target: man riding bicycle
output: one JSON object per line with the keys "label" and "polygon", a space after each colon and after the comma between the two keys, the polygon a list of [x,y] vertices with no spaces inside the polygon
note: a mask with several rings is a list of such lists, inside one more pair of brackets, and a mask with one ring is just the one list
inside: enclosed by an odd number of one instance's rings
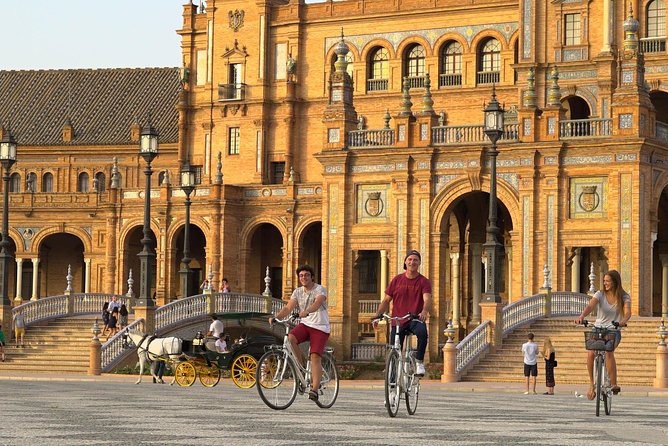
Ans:
{"label": "man riding bicycle", "polygon": [[[597,312],[597,318],[594,325],[598,327],[609,328],[613,325],[613,321],[618,321],[619,327],[625,327],[631,316],[631,297],[622,287],[620,274],[615,270],[610,270],[605,274],[603,282],[603,290],[597,291],[579,317],[575,320],[575,324],[582,324],[586,317],[596,308]],[[612,388],[612,392],[616,395],[621,390],[617,383],[617,371],[614,351],[607,351],[605,361]],[[589,349],[587,364],[590,382],[590,387],[587,395],[589,400],[593,400],[596,396],[593,371],[595,351]],[[620,339],[621,334],[617,331],[617,335]]]}
{"label": "man riding bicycle", "polygon": [[[410,313],[416,315],[419,319],[408,320],[402,323],[399,330],[400,340],[402,344],[407,331],[416,335],[418,341],[416,355],[416,375],[421,376],[425,374],[424,360],[428,339],[427,327],[425,322],[428,316],[431,305],[431,294],[432,290],[430,280],[418,272],[422,257],[418,251],[412,250],[406,256],[404,260],[405,273],[399,274],[392,279],[385,292],[385,296],[378,309],[375,319],[379,319],[388,309],[390,302],[392,302],[392,316],[400,317]],[[394,338],[396,327],[392,327],[390,340]]]}
{"label": "man riding bicycle", "polygon": [[[308,392],[309,400],[318,401],[318,391],[322,377],[322,365],[321,360],[330,332],[330,325],[326,301],[327,295],[324,287],[314,282],[315,274],[313,268],[308,265],[304,265],[297,268],[296,273],[302,286],[294,290],[288,303],[274,316],[278,319],[283,319],[295,309],[300,309],[299,315],[301,322],[290,332],[289,337],[295,355],[302,365],[304,365],[304,358],[298,345],[310,339],[310,353],[312,380],[312,389]],[[270,317],[269,322],[272,326],[274,317]]]}

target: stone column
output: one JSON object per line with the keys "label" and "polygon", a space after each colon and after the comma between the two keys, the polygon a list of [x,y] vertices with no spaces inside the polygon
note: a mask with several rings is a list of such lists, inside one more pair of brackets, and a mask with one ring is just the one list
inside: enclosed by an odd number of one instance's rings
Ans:
{"label": "stone column", "polygon": [[513,284],[512,280],[513,276],[512,251],[512,247],[506,245],[505,250],[506,250],[507,266],[507,273],[506,288],[506,292],[509,305],[513,300],[513,296],[512,292]]}
{"label": "stone column", "polygon": [[571,291],[579,293],[580,291],[580,264],[581,248],[574,248],[573,251],[574,254],[572,259],[571,272]]}
{"label": "stone column", "polygon": [[668,254],[662,254],[659,256],[662,264],[662,298],[661,313],[663,318],[668,318]]}
{"label": "stone column", "polygon": [[84,289],[84,293],[90,293],[90,289],[91,267],[91,260],[90,258],[86,258],[84,259],[85,267],[85,276]]}
{"label": "stone column", "polygon": [[612,11],[613,9],[611,4],[613,0],[603,0],[603,16],[602,39],[602,43],[601,52],[611,52],[611,31]]}
{"label": "stone column", "polygon": [[481,298],[482,264],[482,243],[471,243],[470,246],[471,253],[472,279],[471,287],[472,297],[472,314],[471,321],[474,326],[479,325],[481,321],[480,303]]}
{"label": "stone column", "polygon": [[92,331],[93,335],[90,346],[89,353],[89,367],[87,373],[89,375],[101,375],[101,344],[98,337],[101,331],[98,324],[97,319],[93,323]]}
{"label": "stone column", "polygon": [[16,292],[14,302],[15,300],[15,305],[20,305],[23,299],[21,294],[22,286],[22,265],[24,258],[15,258],[16,264],[17,277],[16,282]]}
{"label": "stone column", "polygon": [[455,335],[455,339],[459,340],[459,335],[458,331],[460,327],[460,295],[459,272],[459,252],[453,252],[450,255],[451,263],[452,309],[452,324],[456,331]]}
{"label": "stone column", "polygon": [[38,276],[39,258],[32,258],[33,267],[32,284],[32,296],[30,300],[35,301],[38,299]]}
{"label": "stone column", "polygon": [[380,250],[380,286],[379,295],[381,302],[384,298],[385,294],[385,290],[388,285],[389,281],[388,272],[389,260],[387,256],[387,250]]}

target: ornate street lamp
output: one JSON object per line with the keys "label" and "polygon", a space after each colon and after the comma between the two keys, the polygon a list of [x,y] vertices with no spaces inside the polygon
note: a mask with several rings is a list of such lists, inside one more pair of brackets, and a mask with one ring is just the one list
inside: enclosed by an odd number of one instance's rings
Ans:
{"label": "ornate street lamp", "polygon": [[3,216],[2,221],[2,239],[0,242],[0,272],[2,276],[0,280],[0,295],[3,306],[11,305],[8,294],[9,268],[10,262],[13,262],[13,257],[9,250],[10,243],[9,239],[8,230],[9,200],[9,185],[10,177],[9,172],[16,159],[17,142],[8,128],[4,133],[2,140],[0,140],[0,162],[4,168],[4,177],[3,175],[4,187]]}
{"label": "ornate street lamp", "polygon": [[497,141],[502,137],[504,130],[504,111],[496,98],[495,86],[493,86],[492,96],[490,102],[484,109],[484,132],[490,140],[492,145],[489,151],[491,171],[490,176],[490,189],[489,212],[488,218],[489,222],[486,235],[486,241],[484,244],[485,253],[488,271],[486,289],[484,296],[485,300],[489,302],[501,302],[499,293],[500,273],[499,257],[502,246],[498,239],[499,237],[499,229],[497,225],[497,187],[496,189],[497,177],[496,171],[497,163]]}
{"label": "ornate street lamp", "polygon": [[191,166],[188,160],[181,170],[181,187],[186,195],[185,206],[184,246],[183,247],[183,260],[182,258],[183,267],[180,272],[181,278],[181,285],[182,297],[186,297],[191,295],[191,280],[192,270],[188,267],[191,260],[189,256],[190,216],[190,205],[191,207],[190,195],[195,188],[196,180],[196,176],[195,169]]}
{"label": "ornate street lamp", "polygon": [[159,134],[153,126],[149,115],[147,126],[143,128],[140,137],[140,155],[147,162],[145,172],[146,179],[144,213],[143,236],[141,242],[143,246],[142,251],[137,255],[140,259],[140,291],[139,298],[136,305],[142,307],[153,307],[155,303],[151,294],[151,268],[154,263],[156,254],[153,249],[150,234],[150,208],[151,176],[152,174],[151,163],[158,154],[158,142]]}

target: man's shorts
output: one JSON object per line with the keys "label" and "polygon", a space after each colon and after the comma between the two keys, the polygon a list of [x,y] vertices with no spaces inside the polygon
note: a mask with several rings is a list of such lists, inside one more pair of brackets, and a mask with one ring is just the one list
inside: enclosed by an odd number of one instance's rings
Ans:
{"label": "man's shorts", "polygon": [[524,364],[524,375],[525,377],[529,377],[530,375],[536,377],[538,374],[538,368],[537,364],[532,365]]}
{"label": "man's shorts", "polygon": [[19,339],[19,336],[23,336],[25,333],[25,328],[15,328],[15,338]]}
{"label": "man's shorts", "polygon": [[308,340],[310,341],[310,352],[322,356],[329,336],[329,334],[317,329],[307,326],[302,323],[300,323],[289,333],[294,336],[299,344],[300,344]]}

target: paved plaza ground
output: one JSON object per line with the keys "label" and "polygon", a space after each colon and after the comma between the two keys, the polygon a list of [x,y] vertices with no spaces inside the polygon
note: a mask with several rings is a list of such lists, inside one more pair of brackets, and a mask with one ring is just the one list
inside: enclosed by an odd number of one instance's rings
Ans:
{"label": "paved plaza ground", "polygon": [[380,382],[343,381],[337,403],[329,410],[320,409],[304,397],[298,397],[293,406],[284,411],[274,411],[265,406],[254,389],[238,389],[228,378],[212,389],[202,387],[198,382],[191,388],[154,384],[148,379],[138,386],[130,376],[62,377],[45,375],[17,376],[0,375],[0,445],[213,445],[300,444],[465,445],[647,445],[668,444],[668,391],[649,388],[626,388],[613,402],[613,416],[595,418],[593,402],[575,396],[575,390],[585,391],[583,386],[561,386],[556,396],[524,395],[517,384],[454,383],[423,382],[417,414],[409,417],[403,406],[395,419],[389,418],[383,406],[383,388]]}

